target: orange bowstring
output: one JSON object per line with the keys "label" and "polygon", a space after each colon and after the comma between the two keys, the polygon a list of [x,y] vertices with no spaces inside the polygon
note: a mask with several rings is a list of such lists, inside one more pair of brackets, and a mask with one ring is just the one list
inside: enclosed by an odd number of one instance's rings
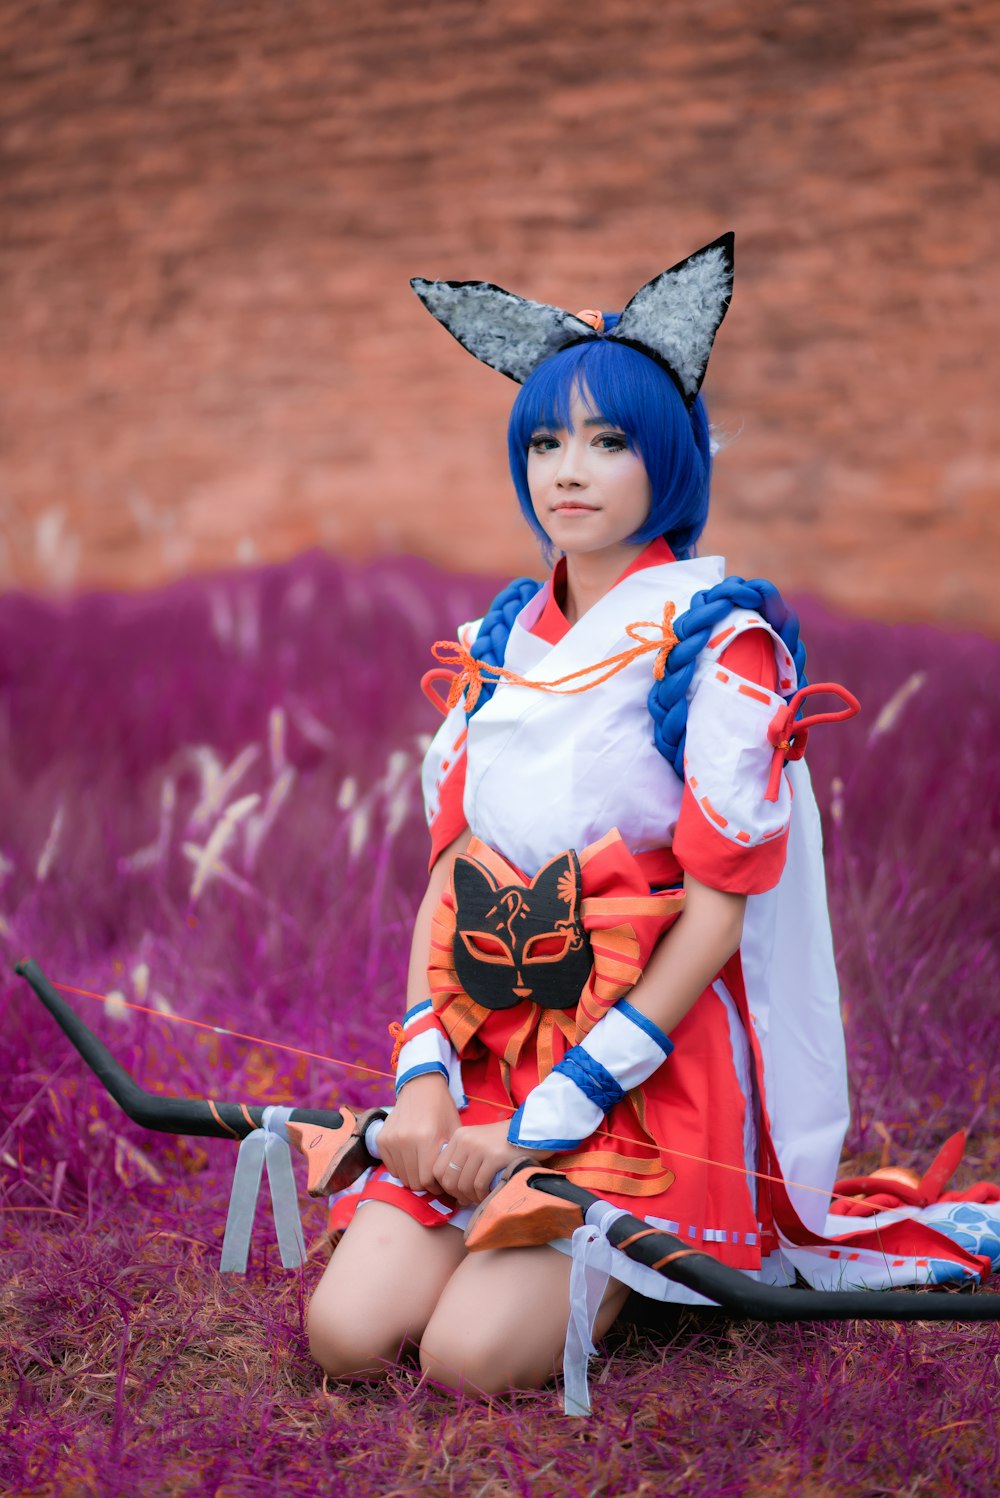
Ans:
{"label": "orange bowstring", "polygon": [[[243,1040],[265,1046],[394,1081],[395,1073],[360,1063],[356,1063],[257,1036],[155,1009],[116,998],[115,1004],[158,1019],[187,1025],[215,1034]],[[674,1149],[665,1150],[609,1131],[604,1137],[653,1150],[661,1156],[668,1155],[762,1180],[819,1194],[829,1199],[850,1200],[855,1198],[825,1191],[815,1186],[705,1157]],[[53,987],[60,991],[98,1000],[107,1004],[112,1001],[106,995],[54,982]],[[504,1112],[494,1101],[470,1095],[467,1099]]]}
{"label": "orange bowstring", "polygon": [[[663,679],[668,655],[677,641],[672,625],[676,605],[667,601],[661,623],[638,621],[626,625],[626,634],[637,643],[630,649],[550,681],[539,681],[528,679],[502,666],[476,660],[461,641],[436,641],[432,647],[432,654],[442,665],[457,667],[447,698],[447,711],[453,709],[467,688],[466,709],[469,713],[475,708],[483,686],[483,673],[498,680],[544,692],[571,695],[584,692],[602,684],[641,656],[656,652],[653,674],[658,681]],[[653,638],[645,638],[639,631],[648,629],[654,631]],[[568,685],[590,676],[579,685]]]}

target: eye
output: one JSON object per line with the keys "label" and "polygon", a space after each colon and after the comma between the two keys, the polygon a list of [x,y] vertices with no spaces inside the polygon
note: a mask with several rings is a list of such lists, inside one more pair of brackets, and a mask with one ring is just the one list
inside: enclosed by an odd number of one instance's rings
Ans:
{"label": "eye", "polygon": [[605,451],[614,452],[628,451],[628,442],[624,434],[616,431],[600,433],[595,439],[595,445]]}
{"label": "eye", "polygon": [[524,946],[524,963],[543,962],[553,962],[561,960],[565,955],[572,939],[572,933],[554,933],[540,935],[529,939]]}
{"label": "eye", "polygon": [[460,935],[468,951],[477,960],[513,966],[513,957],[504,942],[490,933],[482,932],[463,932]]}
{"label": "eye", "polygon": [[536,433],[530,439],[528,445],[529,452],[547,452],[556,449],[559,445],[558,441],[553,435],[542,433]]}

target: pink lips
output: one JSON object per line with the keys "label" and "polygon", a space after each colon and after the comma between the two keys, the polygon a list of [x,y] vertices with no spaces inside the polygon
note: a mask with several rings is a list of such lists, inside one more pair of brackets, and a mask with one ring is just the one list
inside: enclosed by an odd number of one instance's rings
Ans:
{"label": "pink lips", "polygon": [[553,507],[553,512],[559,514],[574,515],[595,513],[598,507],[586,505],[574,502],[563,502]]}

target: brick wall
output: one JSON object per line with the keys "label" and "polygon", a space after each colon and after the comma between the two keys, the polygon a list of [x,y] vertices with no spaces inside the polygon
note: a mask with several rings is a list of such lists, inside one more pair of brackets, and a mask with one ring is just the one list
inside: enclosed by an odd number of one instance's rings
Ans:
{"label": "brick wall", "polygon": [[732,225],[738,233],[738,290],[705,386],[714,420],[737,438],[719,461],[708,549],[726,550],[732,566],[885,618],[926,617],[1000,629],[997,395],[1000,303],[996,262],[1000,120],[994,91],[1000,5],[877,0],[759,4],[743,0],[369,0],[362,5],[336,0],[0,0],[0,441],[0,584],[145,586],[187,570],[322,545],[346,554],[415,550],[454,567],[520,571],[536,561],[504,476],[503,419],[514,387],[473,363],[424,313],[406,286],[410,274],[488,279],[560,305],[615,307],[650,274]]}

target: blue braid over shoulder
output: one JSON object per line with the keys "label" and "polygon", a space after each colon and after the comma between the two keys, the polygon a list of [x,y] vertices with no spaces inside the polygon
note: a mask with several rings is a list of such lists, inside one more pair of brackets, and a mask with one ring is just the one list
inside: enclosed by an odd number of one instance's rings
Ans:
{"label": "blue braid over shoulder", "polygon": [[[755,611],[777,632],[790,652],[796,668],[799,688],[805,685],[805,648],[800,638],[798,616],[782,598],[776,586],[766,579],[745,580],[732,575],[709,589],[696,592],[688,609],[672,623],[677,642],[667,657],[663,681],[655,681],[648,698],[655,745],[682,778],[688,707],[687,696],[699,654],[722,620],[736,607]],[[476,660],[502,666],[510,631],[519,612],[543,584],[528,578],[517,578],[496,596],[483,620],[470,652]],[[497,679],[485,676],[474,712],[493,696]]]}
{"label": "blue braid over shoulder", "polygon": [[805,686],[805,648],[800,639],[798,616],[784,601],[775,585],[764,579],[745,580],[731,575],[712,587],[695,594],[687,611],[674,620],[673,627],[677,642],[667,657],[663,680],[654,683],[647,700],[654,727],[654,743],[682,779],[688,708],[687,693],[693,677],[698,656],[721,621],[735,608],[749,609],[761,615],[782,639],[795,664],[799,687]]}
{"label": "blue braid over shoulder", "polygon": [[[512,581],[495,597],[483,620],[470,652],[477,661],[497,666],[503,666],[507,643],[514,621],[521,610],[544,584],[526,577],[521,577]],[[483,676],[478,700],[469,717],[491,698],[496,688],[498,679],[490,676]]]}

